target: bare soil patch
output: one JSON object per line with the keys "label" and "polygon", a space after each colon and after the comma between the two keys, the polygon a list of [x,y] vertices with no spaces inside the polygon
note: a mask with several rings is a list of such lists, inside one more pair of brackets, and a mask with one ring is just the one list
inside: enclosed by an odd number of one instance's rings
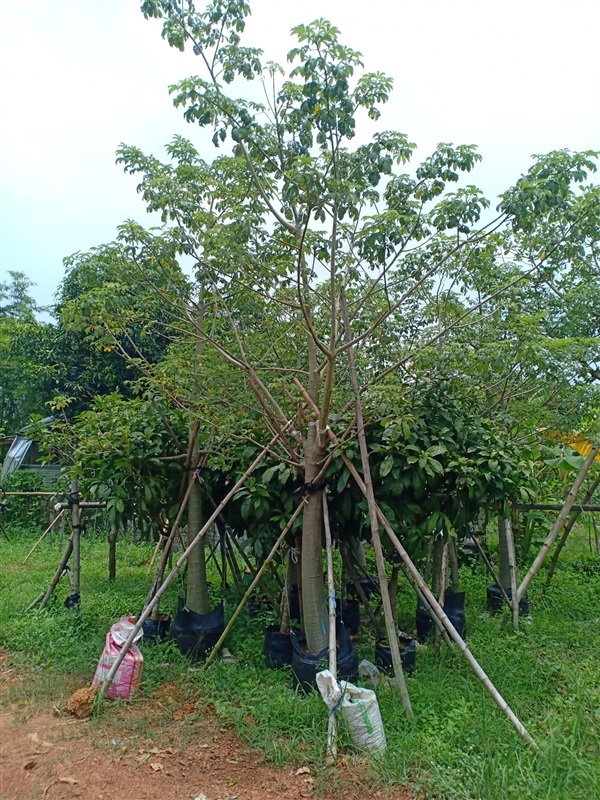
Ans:
{"label": "bare soil patch", "polygon": [[[7,703],[7,687],[22,680],[5,655],[0,661],[0,800],[70,800],[77,797],[86,800],[195,800],[298,800],[303,797],[318,800],[360,800],[367,798],[386,800],[410,800],[411,792],[405,788],[389,789],[376,785],[366,759],[341,757],[339,765],[315,773],[302,763],[284,769],[263,763],[260,754],[249,749],[206,708],[199,708],[195,700],[176,684],[164,684],[151,697],[129,704],[110,706],[99,719],[85,720],[74,718],[61,703]],[[148,729],[156,717],[159,725]]]}

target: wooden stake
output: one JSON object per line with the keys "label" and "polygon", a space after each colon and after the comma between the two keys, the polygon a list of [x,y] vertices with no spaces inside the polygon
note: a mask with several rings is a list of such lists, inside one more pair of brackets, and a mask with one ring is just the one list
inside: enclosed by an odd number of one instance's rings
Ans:
{"label": "wooden stake", "polygon": [[517,599],[517,603],[520,602],[531,582],[541,567],[548,553],[558,534],[563,528],[583,482],[591,467],[600,449],[593,446],[577,476],[575,481],[566,499],[562,509],[555,523],[542,546],[538,554],[518,589]]}
{"label": "wooden stake", "polygon": [[514,539],[511,520],[509,516],[505,518],[505,533],[506,537],[508,561],[511,581],[511,590],[513,617],[513,625],[517,631],[519,627],[519,612],[518,589],[518,580]]}
{"label": "wooden stake", "polygon": [[[334,680],[337,680],[337,652],[336,629],[336,609],[335,588],[333,570],[332,540],[326,492],[323,490],[323,515],[326,547],[329,613],[329,669],[333,676]],[[328,716],[327,749],[327,754],[334,762],[337,758],[337,722],[335,713],[330,712]]]}
{"label": "wooden stake", "polygon": [[78,488],[78,483],[76,477],[71,480],[70,494],[69,498],[72,505],[72,529],[73,533],[72,538],[73,562],[72,575],[72,594],[80,594],[80,570],[81,566],[80,557],[80,514]]}
{"label": "wooden stake", "polygon": [[372,623],[375,633],[378,639],[382,639],[384,634],[382,629],[363,589],[356,571],[353,566],[345,544],[340,542],[340,553],[351,580]]}
{"label": "wooden stake", "polygon": [[[444,542],[443,546],[441,570],[440,576],[438,602],[441,607],[444,606],[446,590],[448,562],[448,543]],[[434,651],[437,658],[440,654],[440,630],[436,627],[434,638]]]}
{"label": "wooden stake", "polygon": [[372,544],[375,552],[385,623],[394,671],[395,680],[405,712],[409,718],[413,716],[413,712],[402,666],[399,644],[398,630],[395,624],[389,596],[385,563],[379,532],[379,523],[377,515],[377,509],[372,480],[365,431],[360,389],[356,369],[354,351],[351,340],[350,322],[345,289],[343,285],[340,291],[340,304],[344,325],[351,387],[355,395],[355,413],[364,484],[365,484],[370,523]]}
{"label": "wooden stake", "polygon": [[512,600],[508,596],[485,552],[481,546],[476,534],[472,533],[471,537],[477,548],[479,554],[486,568],[493,579],[496,585],[501,591],[503,598],[512,610]]}
{"label": "wooden stake", "polygon": [[172,544],[179,528],[179,523],[185,510],[194,482],[192,479],[188,484],[185,494],[178,510],[177,515],[163,549],[163,551],[156,574],[146,599],[145,606],[150,603],[155,593],[157,588],[162,580],[168,559]]}
{"label": "wooden stake", "polygon": [[147,570],[146,575],[149,576],[161,546],[161,545],[166,538],[163,533],[160,533],[149,565]]}
{"label": "wooden stake", "polygon": [[27,555],[22,563],[25,564],[29,558],[33,553],[41,542],[54,526],[62,516],[64,513],[64,509],[61,509],[60,513],[57,515],[41,536],[36,542]]}
{"label": "wooden stake", "polygon": [[[64,572],[73,550],[73,537],[75,532],[74,531],[69,539],[63,555],[53,577],[53,578],[46,591],[42,596],[42,601],[39,611],[43,610]],[[39,602],[40,598],[37,598],[28,608],[27,610],[31,610]]]}
{"label": "wooden stake", "polygon": [[[378,518],[387,532],[391,542],[399,554],[429,605],[469,664],[480,681],[501,710],[507,717],[522,739],[536,749],[537,745],[526,729],[494,686],[450,621],[442,608],[421,576],[381,509],[377,508]],[[344,461],[365,497],[367,493],[365,484],[351,461],[345,457]],[[307,402],[312,403],[310,397],[300,382],[294,380]],[[334,445],[340,443],[332,430],[328,427],[328,435]]]}
{"label": "wooden stake", "polygon": [[[238,480],[184,551],[167,577],[147,604],[132,629],[107,675],[97,696],[97,702],[100,703],[111,684],[122,662],[130,648],[138,632],[142,627],[144,622],[150,615],[154,607],[159,603],[160,599],[187,560],[191,552],[203,539],[205,535],[230,500],[261,462],[279,437],[278,433],[260,453],[245,472]],[[194,481],[189,481],[190,487]],[[292,420],[286,426],[290,425]]]}

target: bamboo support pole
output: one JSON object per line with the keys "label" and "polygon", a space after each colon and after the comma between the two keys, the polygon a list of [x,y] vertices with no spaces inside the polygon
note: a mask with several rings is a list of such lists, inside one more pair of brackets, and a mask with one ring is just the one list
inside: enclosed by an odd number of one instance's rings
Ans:
{"label": "bamboo support pole", "polygon": [[64,508],[60,512],[53,520],[40,537],[36,542],[24,559],[23,564],[27,562],[29,558],[37,548],[38,546],[49,532],[51,531],[54,526],[64,514]]}
{"label": "bamboo support pole", "polygon": [[[102,501],[79,501],[77,504],[80,509],[106,508],[106,502]],[[67,501],[62,501],[54,505],[54,509],[56,510],[69,508],[71,504]]]}
{"label": "bamboo support pole", "polygon": [[[528,510],[561,510],[564,506],[559,503],[541,503],[537,504],[517,504],[515,507],[519,509]],[[586,502],[582,504],[571,504],[571,510],[579,513],[584,512],[600,512],[600,505],[596,504],[590,504]]]}
{"label": "bamboo support pole", "polygon": [[164,540],[165,540],[169,537],[165,537],[163,533],[160,533],[150,562],[145,576],[149,576],[161,546]]}
{"label": "bamboo support pole", "polygon": [[409,718],[414,716],[401,661],[398,632],[391,606],[383,550],[379,533],[379,523],[377,515],[377,508],[373,486],[366,438],[360,388],[355,363],[355,359],[345,287],[343,285],[340,291],[340,303],[347,349],[350,383],[355,396],[355,414],[363,476],[369,513],[372,543],[375,552],[385,623],[394,671],[395,680],[405,712]]}
{"label": "bamboo support pole", "polygon": [[572,508],[578,493],[598,453],[600,448],[593,447],[584,462],[567,497],[560,513],[556,521],[547,537],[534,561],[518,589],[517,599],[517,603],[520,602],[532,580],[539,571],[549,551],[557,536],[562,529]]}
{"label": "bamboo support pole", "polygon": [[[257,569],[253,566],[238,540],[237,537],[226,528],[225,530],[225,534],[227,538],[234,546],[240,555],[253,576],[257,575]],[[260,584],[261,590],[274,611],[277,611],[279,605],[269,591],[263,578],[261,576]]]}
{"label": "bamboo support pole", "polygon": [[158,586],[162,580],[167,563],[172,544],[177,533],[181,519],[185,510],[194,482],[193,480],[188,482],[188,485],[169,535],[165,543],[160,561],[152,584],[145,602],[145,607],[150,603],[155,593]]}
{"label": "bamboo support pole", "polygon": [[[448,543],[444,542],[443,546],[441,572],[440,576],[438,600],[439,605],[442,607],[444,606],[446,590],[448,565]],[[437,626],[434,635],[434,651],[437,658],[439,659],[441,638],[440,630]]]}
{"label": "bamboo support pole", "polygon": [[512,601],[507,594],[498,577],[492,565],[484,551],[476,535],[471,533],[471,537],[477,548],[479,554],[486,568],[493,579],[496,585],[501,591],[503,598],[512,610]]}
{"label": "bamboo support pole", "polygon": [[572,512],[554,552],[550,564],[546,581],[546,584],[549,584],[554,574],[560,555],[566,543],[570,533],[582,512],[581,509],[585,507],[593,497],[600,483],[600,473],[598,475],[588,490],[583,500],[584,505],[579,507],[574,505],[571,510]]}
{"label": "bamboo support pole", "polygon": [[3,491],[2,494],[4,496],[56,496],[56,492],[44,491],[9,491],[7,492]]}
{"label": "bamboo support pole", "polygon": [[[332,539],[326,492],[323,491],[323,515],[325,535],[327,568],[329,615],[329,669],[333,676],[334,680],[337,680],[337,652],[336,629],[336,604],[333,565]],[[327,753],[330,758],[335,761],[337,757],[337,722],[335,713],[330,712],[328,716],[327,747]]]}
{"label": "bamboo support pole", "polygon": [[295,520],[303,510],[305,501],[301,501],[281,533],[266,559],[261,566],[241,600],[236,610],[232,616],[219,639],[212,649],[204,665],[205,669],[213,662],[221,648],[228,634],[245,606],[247,601],[258,584],[265,570],[276,554],[285,537],[291,528]]}
{"label": "bamboo support pole", "polygon": [[[534,740],[490,680],[452,624],[423,579],[382,511],[378,507],[377,512],[379,518],[391,541],[434,613],[443,624],[447,632],[467,661],[478,678],[502,712],[509,720],[521,738],[535,749],[539,749]],[[366,495],[366,487],[357,470],[349,459],[344,460],[362,492]],[[300,382],[295,380],[296,384],[307,401],[311,402],[310,397]],[[332,430],[328,427],[328,435],[334,445],[338,444],[337,438]]]}
{"label": "bamboo support pole", "polygon": [[455,649],[455,644],[449,636],[448,633],[431,607],[411,574],[408,570],[405,564],[401,561],[399,566],[403,574],[414,590],[419,600],[428,610],[431,618],[450,649]]}
{"label": "bamboo support pole", "polygon": [[345,544],[340,543],[340,553],[345,566],[352,582],[371,621],[376,635],[378,639],[382,639],[384,635],[380,624],[370,604],[362,586],[358,575],[352,564]]}
{"label": "bamboo support pole", "polygon": [[[44,608],[63,574],[73,550],[73,536],[75,532],[73,532],[70,537],[60,562],[56,570],[52,580],[43,596],[42,594],[40,612]],[[40,598],[39,598],[27,608],[28,611],[32,609],[39,602]]]}
{"label": "bamboo support pole", "polygon": [[[261,462],[277,440],[278,434],[269,443],[258,455],[250,466],[238,480],[184,551],[168,575],[144,609],[136,622],[107,675],[101,687],[97,697],[97,703],[101,701],[112,682],[122,662],[130,648],[138,632],[142,627],[144,622],[150,615],[154,607],[159,603],[160,599],[185,563],[193,550],[203,539],[206,533],[214,523],[218,516],[230,500]],[[194,485],[192,480],[189,485]]]}
{"label": "bamboo support pole", "polygon": [[72,556],[73,561],[72,576],[72,594],[80,594],[80,576],[81,564],[80,541],[80,512],[78,490],[78,483],[76,477],[71,480],[70,495],[70,499],[72,506],[71,510],[72,518],[72,529],[73,533],[72,540],[73,545]]}
{"label": "bamboo support pole", "polygon": [[506,517],[505,522],[505,532],[507,547],[508,562],[510,574],[511,584],[512,609],[513,613],[513,624],[516,631],[519,627],[519,602],[517,598],[518,592],[518,579],[514,539],[512,527],[512,523],[510,517]]}

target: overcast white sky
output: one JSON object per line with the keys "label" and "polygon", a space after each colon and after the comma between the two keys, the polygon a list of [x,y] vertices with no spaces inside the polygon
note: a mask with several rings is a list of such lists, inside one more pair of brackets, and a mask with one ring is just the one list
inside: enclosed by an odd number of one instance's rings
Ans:
{"label": "overcast white sky", "polygon": [[[0,0],[0,88],[2,123],[0,146],[0,281],[10,269],[24,271],[37,285],[33,292],[39,304],[50,304],[63,274],[62,258],[114,238],[117,224],[128,218],[149,222],[135,189],[135,179],[125,176],[113,161],[120,141],[159,155],[174,133],[181,133],[200,144],[207,139],[198,129],[186,124],[169,99],[167,86],[202,70],[197,57],[171,50],[161,38],[159,22],[143,20],[138,0]],[[492,199],[529,167],[530,155],[557,148],[600,149],[600,70],[598,58],[599,0],[421,0],[409,3],[398,0],[302,0],[251,0],[253,15],[247,29],[246,42],[264,48],[266,58],[283,61],[292,44],[290,27],[324,15],[341,29],[344,42],[361,51],[368,71],[383,70],[395,79],[395,90],[382,118],[382,128],[401,130],[419,145],[418,155],[424,157],[438,142],[477,143],[485,160],[471,179]],[[214,150],[201,146],[208,159]]]}

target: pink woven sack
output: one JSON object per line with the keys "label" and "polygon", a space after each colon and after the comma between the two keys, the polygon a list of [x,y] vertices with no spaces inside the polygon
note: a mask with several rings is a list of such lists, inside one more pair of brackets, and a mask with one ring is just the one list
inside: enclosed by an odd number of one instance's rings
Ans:
{"label": "pink woven sack", "polygon": [[[106,695],[108,699],[130,699],[140,683],[144,657],[135,643],[143,635],[141,628],[136,635],[134,642],[125,656]],[[103,652],[97,666],[92,685],[102,685],[134,626],[135,622],[135,617],[123,617],[119,622],[113,625],[107,635]]]}

